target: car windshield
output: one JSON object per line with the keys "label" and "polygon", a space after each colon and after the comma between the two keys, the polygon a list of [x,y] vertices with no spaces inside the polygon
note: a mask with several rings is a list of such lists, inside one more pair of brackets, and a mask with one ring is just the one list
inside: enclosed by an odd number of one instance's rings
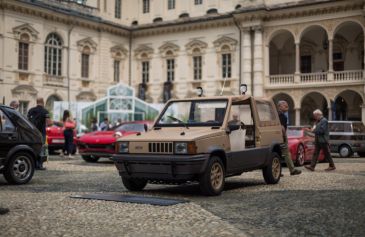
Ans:
{"label": "car windshield", "polygon": [[221,126],[223,122],[225,116],[228,100],[197,100],[195,101],[181,101],[171,102],[161,115],[156,125],[158,126],[175,127],[186,126],[184,127],[193,126]]}
{"label": "car windshield", "polygon": [[121,125],[116,128],[115,127],[115,131],[133,132],[144,132],[145,130],[144,124],[123,124]]}
{"label": "car windshield", "polygon": [[302,130],[294,129],[288,129],[287,132],[287,136],[290,137],[301,137],[302,135]]}
{"label": "car windshield", "polygon": [[363,123],[353,123],[353,132],[361,133],[365,133],[365,127]]}

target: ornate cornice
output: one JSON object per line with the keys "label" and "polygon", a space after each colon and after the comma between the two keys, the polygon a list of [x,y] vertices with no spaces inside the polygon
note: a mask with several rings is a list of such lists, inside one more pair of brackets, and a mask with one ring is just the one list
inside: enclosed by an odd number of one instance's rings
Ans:
{"label": "ornate cornice", "polygon": [[230,51],[234,51],[236,46],[238,42],[238,41],[234,39],[227,36],[223,36],[218,39],[214,41],[213,42],[214,45],[218,53],[222,51],[222,47],[225,45],[229,46],[230,50]]}
{"label": "ornate cornice", "polygon": [[77,46],[79,51],[82,52],[85,46],[89,47],[90,49],[90,54],[91,54],[95,53],[97,45],[95,41],[90,37],[77,41]]}
{"label": "ornate cornice", "polygon": [[35,41],[39,38],[38,37],[39,32],[33,28],[30,24],[27,23],[13,28],[13,31],[15,39],[20,40],[21,35],[25,33],[26,34],[29,36],[29,40],[31,41]]}
{"label": "ornate cornice", "polygon": [[205,50],[208,46],[208,44],[200,40],[198,40],[196,39],[191,41],[185,45],[187,53],[190,55],[192,55],[194,53],[194,49],[198,48],[200,50],[200,54],[202,54],[206,51]]}
{"label": "ornate cornice", "polygon": [[128,50],[126,49],[125,48],[123,45],[119,44],[120,45],[113,46],[110,51],[112,55],[112,58],[119,60],[122,60],[126,58],[128,54]]}
{"label": "ornate cornice", "polygon": [[[179,50],[180,49],[179,46],[173,43],[169,42],[166,43],[159,47],[160,54],[163,56],[161,57],[172,56],[176,57]],[[172,52],[172,55],[167,55],[168,52]]]}
{"label": "ornate cornice", "polygon": [[145,54],[147,59],[151,59],[154,51],[154,49],[146,45],[141,45],[134,50],[135,56],[138,60],[140,60],[145,59],[141,56],[144,54]]}

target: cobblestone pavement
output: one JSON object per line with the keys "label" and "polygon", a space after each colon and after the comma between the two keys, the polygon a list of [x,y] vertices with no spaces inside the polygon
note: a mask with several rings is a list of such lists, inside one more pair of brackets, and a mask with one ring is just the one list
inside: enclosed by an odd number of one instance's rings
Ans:
{"label": "cobblestone pavement", "polygon": [[[6,207],[11,210],[7,215],[0,215],[0,236],[204,236],[362,236],[365,232],[365,158],[335,159],[337,170],[329,173],[323,171],[328,164],[319,164],[315,172],[304,171],[300,176],[290,176],[287,168],[283,169],[284,176],[278,185],[265,185],[261,172],[257,171],[246,173],[238,177],[228,178],[225,190],[220,197],[205,197],[200,195],[198,184],[177,186],[159,185],[148,185],[143,192],[128,192],[124,187],[114,165],[106,159],[94,164],[87,163],[79,158],[68,160],[53,155],[48,163],[46,171],[37,171],[30,184],[19,186],[8,186],[1,175],[0,180],[0,207]],[[191,202],[165,207],[125,203],[76,199],[69,196],[83,193],[111,193],[148,195],[187,200]]]}

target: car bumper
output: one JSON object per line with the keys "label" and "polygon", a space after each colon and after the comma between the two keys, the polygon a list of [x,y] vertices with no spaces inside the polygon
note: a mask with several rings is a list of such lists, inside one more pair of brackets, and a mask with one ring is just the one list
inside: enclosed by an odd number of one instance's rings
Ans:
{"label": "car bumper", "polygon": [[112,159],[115,163],[120,175],[124,177],[129,177],[142,178],[150,180],[167,181],[181,181],[196,180],[200,174],[204,172],[210,156],[206,154],[192,155],[149,155],[127,154],[115,154]]}

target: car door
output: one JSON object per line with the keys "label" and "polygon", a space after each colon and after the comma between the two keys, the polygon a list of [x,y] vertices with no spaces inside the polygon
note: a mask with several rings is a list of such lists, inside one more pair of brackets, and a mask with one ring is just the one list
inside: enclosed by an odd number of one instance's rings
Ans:
{"label": "car door", "polygon": [[6,112],[4,108],[0,108],[0,144],[1,142],[0,151],[0,157],[1,157],[5,158],[9,150],[17,144],[18,140],[18,135],[16,131],[16,127],[15,127],[13,122],[9,119],[9,116],[4,112]]}

